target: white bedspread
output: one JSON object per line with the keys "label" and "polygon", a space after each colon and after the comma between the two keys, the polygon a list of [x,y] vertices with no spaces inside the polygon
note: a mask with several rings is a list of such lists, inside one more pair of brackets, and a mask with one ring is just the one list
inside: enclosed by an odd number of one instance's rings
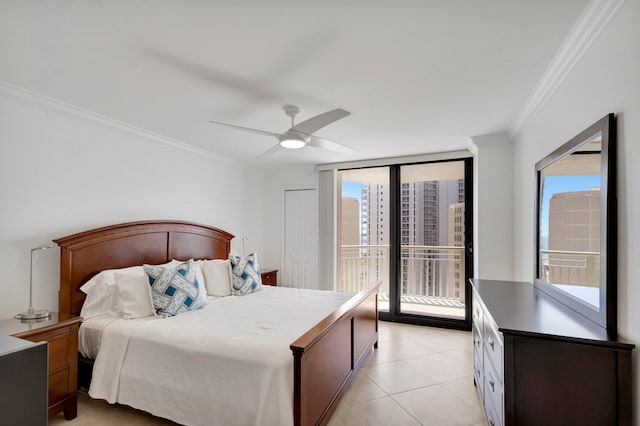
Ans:
{"label": "white bedspread", "polygon": [[166,319],[119,320],[112,322],[104,328],[98,355],[95,362],[90,392],[92,397],[129,405],[182,424],[195,425],[287,425],[293,424],[293,359],[289,345],[318,322],[350,298],[353,294],[265,286],[262,291],[242,297],[228,297],[210,301],[205,308]]}

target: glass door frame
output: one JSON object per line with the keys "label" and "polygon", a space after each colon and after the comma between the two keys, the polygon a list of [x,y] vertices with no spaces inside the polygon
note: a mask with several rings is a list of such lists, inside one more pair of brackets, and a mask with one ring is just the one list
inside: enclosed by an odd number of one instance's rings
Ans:
{"label": "glass door frame", "polygon": [[[473,161],[473,157],[413,163],[389,165],[390,170],[389,201],[391,227],[389,237],[389,312],[379,312],[379,319],[385,321],[440,327],[464,330],[471,330],[471,291],[470,280],[473,276]],[[430,316],[401,312],[400,302],[401,303],[399,287],[401,282],[401,252],[400,248],[401,236],[401,228],[400,213],[401,207],[400,174],[401,166],[416,164],[429,164],[459,161],[464,161],[465,203],[465,280],[465,319],[460,319]]]}

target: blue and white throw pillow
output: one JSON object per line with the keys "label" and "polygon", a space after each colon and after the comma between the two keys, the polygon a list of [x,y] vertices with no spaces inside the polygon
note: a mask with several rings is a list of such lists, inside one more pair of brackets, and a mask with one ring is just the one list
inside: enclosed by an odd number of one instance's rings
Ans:
{"label": "blue and white throw pillow", "polygon": [[162,318],[165,318],[189,311],[202,308],[206,303],[200,294],[204,289],[204,285],[199,283],[196,277],[197,265],[191,259],[174,267],[169,267],[154,265],[144,265],[144,271],[147,275],[151,290],[153,306],[156,314]]}
{"label": "blue and white throw pillow", "polygon": [[262,289],[262,284],[257,254],[253,253],[244,258],[233,255],[229,255],[229,259],[231,263],[232,273],[232,295],[241,296],[258,291]]}

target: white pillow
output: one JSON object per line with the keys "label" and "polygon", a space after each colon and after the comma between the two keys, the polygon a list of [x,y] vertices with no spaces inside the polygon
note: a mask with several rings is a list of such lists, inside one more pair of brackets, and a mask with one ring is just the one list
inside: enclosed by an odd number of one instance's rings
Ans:
{"label": "white pillow", "polygon": [[81,309],[80,315],[85,320],[95,316],[107,313],[116,316],[121,316],[117,306],[117,289],[114,274],[114,270],[106,270],[97,274],[84,284],[80,289],[87,295]]}
{"label": "white pillow", "polygon": [[202,269],[206,289],[208,294],[212,296],[227,296],[231,295],[231,268],[229,260],[215,259],[217,260],[207,260],[199,261],[198,264]]}
{"label": "white pillow", "polygon": [[150,287],[142,266],[134,266],[134,267],[122,269],[115,272],[115,279],[118,291],[118,307],[124,319],[133,319],[155,315],[151,299]]}

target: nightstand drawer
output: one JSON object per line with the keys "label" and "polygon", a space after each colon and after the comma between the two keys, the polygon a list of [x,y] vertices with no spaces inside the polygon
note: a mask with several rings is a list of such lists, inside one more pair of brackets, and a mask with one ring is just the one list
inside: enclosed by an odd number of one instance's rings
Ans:
{"label": "nightstand drawer", "polygon": [[33,341],[46,341],[50,344],[48,348],[49,354],[49,373],[53,372],[63,367],[68,367],[69,363],[70,332],[69,328],[62,328],[51,332],[40,335]]}
{"label": "nightstand drawer", "polygon": [[276,286],[277,284],[277,270],[266,270],[261,273],[261,278],[263,286],[264,285]]}
{"label": "nightstand drawer", "polygon": [[50,374],[48,378],[49,379],[48,404],[52,405],[55,403],[67,397],[70,392],[69,385],[69,369],[67,368],[59,371],[53,374]]}

